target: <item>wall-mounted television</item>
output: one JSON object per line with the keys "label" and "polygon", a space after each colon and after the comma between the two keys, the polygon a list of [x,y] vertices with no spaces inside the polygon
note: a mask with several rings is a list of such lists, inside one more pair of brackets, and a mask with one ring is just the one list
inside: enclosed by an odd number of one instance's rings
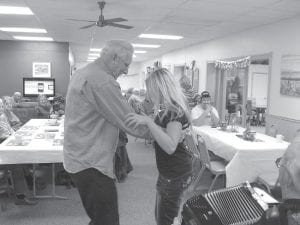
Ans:
{"label": "wall-mounted television", "polygon": [[51,97],[55,96],[55,79],[51,78],[25,78],[24,76],[23,81],[23,96],[26,97],[36,97],[41,94],[43,94],[47,96],[47,97]]}

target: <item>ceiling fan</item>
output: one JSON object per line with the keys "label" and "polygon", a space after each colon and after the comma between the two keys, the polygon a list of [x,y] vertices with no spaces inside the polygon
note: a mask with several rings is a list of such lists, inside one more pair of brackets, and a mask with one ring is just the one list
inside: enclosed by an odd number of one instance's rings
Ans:
{"label": "ceiling fan", "polygon": [[103,10],[106,3],[104,2],[106,1],[99,1],[101,2],[97,2],[101,11],[98,21],[83,20],[73,19],[69,19],[67,20],[80,21],[90,22],[93,23],[79,28],[82,29],[86,29],[95,26],[101,27],[108,26],[116,27],[126,29],[130,29],[134,27],[132,26],[131,26],[115,23],[117,22],[121,22],[128,21],[127,19],[121,18],[104,19]]}

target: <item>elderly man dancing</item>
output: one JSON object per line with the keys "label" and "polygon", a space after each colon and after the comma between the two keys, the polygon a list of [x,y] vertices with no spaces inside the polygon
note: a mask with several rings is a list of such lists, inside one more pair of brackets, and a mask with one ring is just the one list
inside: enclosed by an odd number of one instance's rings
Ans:
{"label": "elderly man dancing", "polygon": [[90,224],[97,225],[119,225],[119,220],[117,194],[114,178],[113,165],[113,158],[117,147],[119,135],[119,129],[138,137],[145,137],[148,130],[145,126],[140,126],[138,130],[132,131],[127,128],[124,123],[126,114],[133,112],[126,100],[122,95],[120,87],[116,80],[121,74],[127,74],[129,66],[132,62],[133,48],[130,44],[124,41],[116,40],[107,42],[101,53],[101,57],[80,70],[76,71],[72,78],[67,92],[65,116],[64,165],[65,169],[69,172],[77,187],[84,207],[91,220]]}

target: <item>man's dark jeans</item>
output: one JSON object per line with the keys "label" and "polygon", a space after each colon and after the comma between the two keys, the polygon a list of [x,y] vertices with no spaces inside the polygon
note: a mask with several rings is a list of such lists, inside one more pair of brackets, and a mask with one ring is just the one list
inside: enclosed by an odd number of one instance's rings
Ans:
{"label": "man's dark jeans", "polygon": [[83,205],[87,213],[91,220],[91,224],[96,225],[119,225],[118,201],[117,196],[117,192],[114,180],[103,174],[99,171],[93,168],[88,169],[84,170],[77,173],[70,173],[73,180],[78,189]]}
{"label": "man's dark jeans", "polygon": [[156,199],[155,214],[157,225],[172,225],[174,218],[178,215],[183,194],[186,189],[192,181],[192,173],[189,173],[175,179],[167,179],[160,175],[157,182],[157,190]]}

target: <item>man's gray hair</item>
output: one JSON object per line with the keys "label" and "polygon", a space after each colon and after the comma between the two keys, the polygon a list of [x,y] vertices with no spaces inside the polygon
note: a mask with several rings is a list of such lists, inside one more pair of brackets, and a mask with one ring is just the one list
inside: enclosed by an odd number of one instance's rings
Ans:
{"label": "man's gray hair", "polygon": [[125,57],[129,54],[132,54],[134,50],[132,45],[130,43],[123,40],[111,40],[107,42],[106,43],[101,52],[101,56],[109,55],[114,56],[112,55],[117,55],[121,57]]}

